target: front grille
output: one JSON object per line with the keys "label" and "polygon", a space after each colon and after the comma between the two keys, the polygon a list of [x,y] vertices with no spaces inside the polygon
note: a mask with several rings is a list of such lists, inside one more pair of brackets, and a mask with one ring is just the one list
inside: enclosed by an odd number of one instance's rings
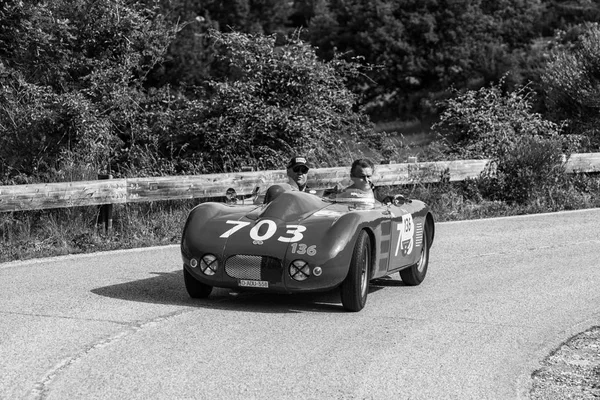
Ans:
{"label": "front grille", "polygon": [[276,270],[280,275],[281,265],[280,260],[272,257],[245,255],[235,255],[228,258],[225,263],[225,271],[229,277],[238,279],[259,280],[270,280],[269,278]]}

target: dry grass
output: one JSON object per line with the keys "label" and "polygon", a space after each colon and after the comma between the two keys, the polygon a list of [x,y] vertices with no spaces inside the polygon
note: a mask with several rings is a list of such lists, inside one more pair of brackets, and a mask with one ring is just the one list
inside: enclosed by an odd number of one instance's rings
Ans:
{"label": "dry grass", "polygon": [[[0,213],[0,262],[41,257],[170,244],[178,244],[185,219],[190,209],[201,201],[186,200],[114,205],[113,229],[108,234],[95,226],[99,208],[89,207],[5,213]],[[577,183],[554,189],[546,198],[537,198],[526,204],[518,205],[484,199],[471,183],[418,184],[401,188],[380,187],[381,194],[400,193],[429,203],[437,221],[462,220],[566,210],[600,207],[600,177],[576,177]]]}
{"label": "dry grass", "polygon": [[82,207],[63,209],[5,213],[0,214],[0,262],[34,258],[120,249],[143,247],[178,243],[187,213],[198,201],[167,201],[163,202],[119,205],[114,205],[112,229],[106,234],[103,226],[97,226],[98,209],[94,207]]}

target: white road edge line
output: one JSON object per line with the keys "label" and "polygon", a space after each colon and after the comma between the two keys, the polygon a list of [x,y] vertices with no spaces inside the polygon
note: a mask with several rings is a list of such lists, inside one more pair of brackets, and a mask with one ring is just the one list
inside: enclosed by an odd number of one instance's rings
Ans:
{"label": "white road edge line", "polygon": [[85,258],[96,257],[99,255],[111,255],[125,253],[132,253],[173,248],[178,248],[181,244],[171,244],[169,245],[144,247],[129,249],[125,249],[102,251],[90,253],[73,254],[51,257],[39,258],[35,258],[24,260],[11,261],[3,263],[0,263],[0,269],[22,266],[26,264],[38,264],[46,262],[56,262],[64,260],[85,259]]}
{"label": "white road edge line", "polygon": [[436,222],[436,225],[449,224],[453,224],[473,222],[482,222],[499,220],[510,219],[514,219],[531,218],[553,216],[553,215],[562,214],[586,213],[589,212],[600,212],[600,208],[588,208],[586,209],[572,210],[552,212],[541,213],[531,214],[525,214],[508,216],[500,217],[482,218],[440,222]]}

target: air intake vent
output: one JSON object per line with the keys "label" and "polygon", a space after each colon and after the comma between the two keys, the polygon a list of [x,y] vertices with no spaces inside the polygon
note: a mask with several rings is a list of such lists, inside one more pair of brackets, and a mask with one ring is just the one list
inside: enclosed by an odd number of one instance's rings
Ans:
{"label": "air intake vent", "polygon": [[268,280],[267,277],[277,270],[279,276],[281,273],[281,263],[278,259],[270,257],[245,255],[236,255],[228,258],[225,264],[225,270],[228,276],[238,279],[259,280]]}

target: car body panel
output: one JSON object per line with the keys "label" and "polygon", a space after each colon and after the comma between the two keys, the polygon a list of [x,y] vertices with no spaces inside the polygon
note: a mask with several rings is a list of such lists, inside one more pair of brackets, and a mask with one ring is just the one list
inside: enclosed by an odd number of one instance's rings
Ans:
{"label": "car body panel", "polygon": [[[377,278],[410,266],[416,263],[420,253],[423,231],[429,211],[425,204],[416,200],[408,200],[402,204],[383,204],[376,201],[342,202],[297,191],[289,191],[283,193],[267,204],[239,205],[227,205],[220,203],[204,203],[194,208],[188,216],[182,237],[181,248],[184,267],[200,282],[217,287],[240,288],[240,284],[255,284],[268,285],[260,290],[280,292],[296,292],[328,290],[340,285],[346,278],[357,238],[362,229],[368,232],[373,248],[373,268],[369,279]],[[211,276],[205,275],[198,267],[192,268],[190,262],[192,258],[199,260],[207,253],[215,255],[220,262],[215,274]],[[308,263],[310,273],[307,279],[302,281],[293,280],[289,272],[289,264],[298,260]]]}

